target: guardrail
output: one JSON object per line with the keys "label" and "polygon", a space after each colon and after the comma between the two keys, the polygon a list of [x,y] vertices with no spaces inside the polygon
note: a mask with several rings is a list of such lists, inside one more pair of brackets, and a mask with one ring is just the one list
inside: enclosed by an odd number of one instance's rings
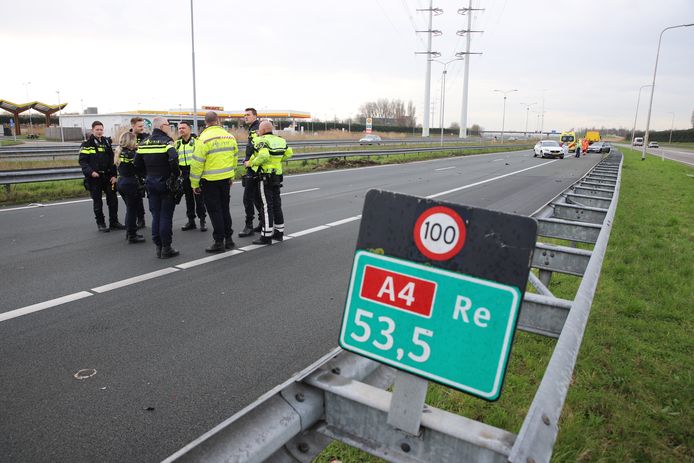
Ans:
{"label": "guardrail", "polygon": [[[302,153],[296,154],[287,162],[291,162],[337,158],[345,158],[353,156],[365,157],[374,156],[387,156],[399,154],[433,151],[449,151],[478,150],[490,148],[489,146],[455,146],[453,147],[431,147],[371,150],[330,151],[311,153]],[[80,167],[59,167],[57,168],[47,168],[0,171],[0,185],[4,185],[9,190],[10,186],[14,184],[79,179],[84,178]],[[501,145],[493,147],[502,149],[515,148],[523,149],[523,146],[511,145]],[[240,159],[239,165],[243,164]]]}
{"label": "guardrail", "polygon": [[[538,293],[526,293],[519,316],[518,329],[541,334],[558,339],[542,380],[518,434],[424,405],[419,432],[410,434],[387,423],[393,394],[382,389],[391,386],[394,376],[390,368],[354,355],[338,348],[166,459],[165,462],[211,462],[310,461],[334,438],[389,461],[404,462],[466,461],[531,463],[549,462],[559,428],[559,419],[572,377],[600,274],[618,202],[622,161],[622,153],[612,153],[569,189],[559,195],[534,215],[538,220],[538,236],[595,245],[590,252],[576,247],[537,243],[531,266],[539,271],[539,278],[531,271],[529,281]],[[581,276],[581,282],[573,301],[555,297],[547,287],[554,272]]]}

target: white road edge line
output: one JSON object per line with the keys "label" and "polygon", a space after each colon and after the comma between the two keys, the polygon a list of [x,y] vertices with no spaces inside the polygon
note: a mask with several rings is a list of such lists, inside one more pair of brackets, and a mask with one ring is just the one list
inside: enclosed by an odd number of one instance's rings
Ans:
{"label": "white road edge line", "polygon": [[0,212],[16,211],[17,210],[30,209],[53,206],[62,205],[72,204],[84,202],[91,202],[91,199],[85,199],[83,200],[78,200],[47,204],[37,203],[33,203],[27,206],[25,206],[10,208],[0,209]]}
{"label": "white road edge line", "polygon": [[163,269],[133,277],[91,289],[91,291],[98,293],[102,293],[127,286],[175,272],[179,271],[179,268],[168,267]]}
{"label": "white road edge line", "polygon": [[302,236],[330,228],[329,226],[325,225],[321,225],[316,227],[315,227],[301,231],[288,235],[289,236],[293,238],[299,237]]}
{"label": "white road edge line", "polygon": [[435,198],[441,196],[473,187],[494,181],[503,178],[527,171],[533,169],[544,166],[551,163],[555,162],[558,160],[553,160],[547,162],[530,167],[495,177],[485,180],[474,183],[438,193],[426,196],[427,199]]}
{"label": "white road edge line", "polygon": [[190,268],[200,265],[230,257],[239,254],[243,253],[243,250],[238,250],[238,249],[198,259],[175,265],[174,267],[184,270]]}
{"label": "white road edge line", "polygon": [[39,311],[88,297],[94,295],[87,291],[82,291],[76,293],[35,304],[18,309],[3,313],[0,313],[0,322],[4,321]]}
{"label": "white road edge line", "polygon": [[447,167],[435,169],[435,171],[441,171],[445,170],[454,169],[458,167],[456,166],[449,166],[451,167]]}
{"label": "white road edge line", "polygon": [[340,220],[326,224],[327,227],[333,227],[337,226],[357,220],[361,219],[362,215],[359,215],[355,216]]}

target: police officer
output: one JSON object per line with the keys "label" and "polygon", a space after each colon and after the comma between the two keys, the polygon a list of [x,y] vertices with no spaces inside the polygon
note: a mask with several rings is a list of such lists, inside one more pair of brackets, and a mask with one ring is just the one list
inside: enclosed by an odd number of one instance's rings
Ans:
{"label": "police officer", "polygon": [[238,146],[235,138],[222,127],[218,116],[214,111],[208,111],[205,117],[206,128],[200,135],[195,144],[195,150],[190,172],[190,181],[195,193],[202,194],[213,228],[213,244],[204,251],[211,253],[223,252],[233,248],[235,244],[232,239],[232,223],[229,206],[230,196],[230,188],[233,182],[237,160]]}
{"label": "police officer", "polygon": [[[130,119],[131,127],[130,132],[135,133],[137,144],[141,144],[150,134],[145,131],[144,119],[140,117],[134,117]],[[145,213],[143,201],[143,197],[141,195],[136,203],[137,209],[137,228],[141,229],[145,227]]]}
{"label": "police officer", "polygon": [[157,248],[156,255],[160,258],[169,258],[178,255],[179,251],[172,247],[172,222],[175,203],[171,186],[179,176],[178,155],[174,147],[173,141],[169,134],[171,129],[166,118],[155,117],[153,121],[153,132],[138,148],[134,161],[137,172],[147,177],[145,183],[149,197],[149,208],[152,215],[152,239]]}
{"label": "police officer", "polygon": [[[239,233],[239,237],[244,237],[253,235],[255,231],[261,231],[260,228],[254,229],[253,224],[255,204],[255,192],[257,188],[257,179],[255,173],[251,168],[247,168],[242,182],[244,187],[243,201],[245,212],[245,228]],[[245,109],[244,121],[248,126],[248,138],[244,162],[249,160],[254,153],[253,142],[257,134],[258,127],[260,123],[257,116],[257,112],[255,108],[250,107]],[[260,218],[260,210],[258,210],[258,215]]]}
{"label": "police officer", "polygon": [[258,135],[254,143],[255,153],[249,160],[244,162],[244,166],[252,168],[258,175],[258,187],[256,191],[256,202],[262,213],[262,224],[261,237],[253,242],[253,244],[272,244],[272,240],[282,241],[284,232],[284,219],[281,204],[280,189],[282,185],[283,177],[282,162],[293,156],[293,149],[289,147],[284,139],[272,133],[272,122],[264,121],[259,124]]}
{"label": "police officer", "polygon": [[192,133],[190,125],[184,121],[180,121],[178,128],[179,139],[176,142],[175,147],[178,153],[178,158],[179,166],[183,180],[183,185],[186,203],[186,214],[189,220],[181,229],[185,231],[196,229],[195,216],[196,218],[196,212],[200,222],[200,231],[207,231],[206,222],[206,212],[204,202],[202,195],[197,195],[193,193],[190,181],[190,166],[195,147],[196,135]]}
{"label": "police officer", "polygon": [[[103,136],[104,126],[100,121],[93,121],[92,126],[92,133],[88,139],[80,145],[79,163],[85,178],[85,188],[89,190],[93,203],[93,208],[98,230],[102,232],[108,232],[112,229],[122,229],[126,228],[118,221],[118,201],[115,189],[117,171],[114,162],[114,154],[111,144],[111,138]],[[103,211],[102,193],[105,193],[109,214],[110,228],[106,226]]]}
{"label": "police officer", "polygon": [[136,173],[134,163],[134,159],[138,145],[136,135],[131,132],[124,132],[119,139],[119,145],[116,150],[114,162],[118,170],[117,190],[121,195],[126,205],[125,223],[126,229],[126,238],[130,244],[145,242],[144,236],[137,234],[137,227],[136,222],[137,218],[138,206],[142,201],[139,185],[140,182]]}

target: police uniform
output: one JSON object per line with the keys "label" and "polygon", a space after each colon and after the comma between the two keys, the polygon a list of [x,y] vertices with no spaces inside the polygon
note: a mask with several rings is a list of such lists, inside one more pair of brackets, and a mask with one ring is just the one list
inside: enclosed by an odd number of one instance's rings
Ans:
{"label": "police uniform", "polygon": [[[255,195],[257,187],[257,177],[251,168],[247,168],[246,173],[243,179],[244,192],[243,197],[243,202],[245,213],[245,228],[239,235],[240,237],[253,235],[253,222],[256,206]],[[244,161],[248,161],[254,153],[254,146],[253,141],[257,136],[257,132],[260,122],[257,118],[250,126],[248,130],[248,140],[246,145],[246,149]],[[258,215],[260,218],[260,210],[258,210]]]}
{"label": "police uniform", "polygon": [[165,133],[159,129],[154,129],[153,133],[139,146],[134,160],[136,171],[142,175],[146,175],[145,185],[149,196],[149,208],[152,215],[152,239],[157,247],[157,257],[167,258],[177,256],[179,252],[172,247],[172,223],[175,204],[173,194],[170,188],[171,180],[177,179],[179,175],[178,156],[173,144],[173,140]]}
{"label": "police uniform", "polygon": [[137,151],[124,148],[122,148],[119,154],[117,189],[126,204],[125,224],[126,230],[126,239],[131,243],[137,243],[144,242],[144,238],[137,233],[137,216],[139,207],[142,203],[142,196],[140,188],[140,181],[137,176],[134,164],[134,158]]}
{"label": "police uniform", "polygon": [[196,228],[195,221],[196,214],[200,221],[200,231],[206,231],[206,212],[204,202],[202,195],[194,195],[190,181],[190,167],[195,148],[196,136],[191,133],[191,137],[186,141],[181,138],[176,141],[175,147],[178,153],[178,161],[181,172],[186,203],[186,214],[188,218],[188,223],[182,227],[183,231],[194,229]]}
{"label": "police uniform", "polygon": [[[106,137],[97,138],[92,134],[86,141],[81,144],[79,155],[79,164],[85,177],[85,188],[89,190],[93,203],[93,210],[99,231],[109,232],[111,228],[116,229],[124,229],[123,225],[118,222],[118,201],[114,186],[110,181],[118,174],[113,160],[114,156],[110,138]],[[106,194],[106,201],[108,206],[110,227],[106,227],[103,211],[102,193]],[[100,177],[92,178],[92,172],[97,172]]]}
{"label": "police uniform", "polygon": [[196,142],[190,170],[190,180],[192,188],[201,188],[206,208],[213,226],[213,235],[214,243],[205,251],[210,252],[219,252],[235,247],[232,238],[232,222],[229,207],[231,182],[234,178],[237,161],[238,146],[235,138],[219,125],[213,125],[208,127],[201,133]]}
{"label": "police uniform", "polygon": [[256,202],[262,214],[261,219],[262,225],[261,238],[252,243],[257,244],[270,244],[273,238],[279,241],[283,240],[284,228],[284,219],[281,204],[280,189],[282,185],[283,175],[282,162],[294,156],[292,148],[287,146],[286,140],[271,133],[257,137],[254,141],[255,153],[249,161],[249,165],[258,175],[258,187],[256,191]]}
{"label": "police uniform", "polygon": [[[145,213],[143,201],[143,196],[140,196],[137,202],[137,228],[140,229],[145,227]],[[140,145],[144,140],[150,136],[150,133],[145,132],[135,134],[136,136],[137,144]],[[133,129],[131,127],[130,132],[133,132]]]}

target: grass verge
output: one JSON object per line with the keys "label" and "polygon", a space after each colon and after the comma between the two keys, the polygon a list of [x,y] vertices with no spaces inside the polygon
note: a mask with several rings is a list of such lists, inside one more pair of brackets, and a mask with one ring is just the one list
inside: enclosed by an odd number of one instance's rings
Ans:
{"label": "grass verge", "polygon": [[[624,148],[625,155],[619,203],[597,291],[570,389],[563,411],[552,461],[665,462],[694,461],[694,342],[691,334],[694,328],[694,182],[687,174],[694,174],[694,169],[675,162],[660,160],[651,156],[640,162],[640,152]],[[515,339],[502,396],[497,403],[488,403],[438,385],[430,384],[426,403],[518,433],[555,344],[554,340],[519,331]],[[333,443],[314,461],[377,462],[381,460],[339,443]],[[555,275],[549,287],[558,297],[573,299],[579,281],[576,277]]]}
{"label": "grass verge", "polygon": [[[529,146],[521,146],[503,150],[496,148],[488,148],[481,150],[447,151],[432,151],[385,156],[348,156],[325,159],[292,161],[286,164],[283,171],[287,174],[302,173],[317,171],[357,167],[382,164],[399,163],[464,155],[527,149]],[[75,180],[12,185],[9,191],[5,188],[0,189],[0,205],[19,204],[29,202],[45,202],[87,195],[80,180]],[[76,161],[72,160],[66,163],[59,160],[53,161],[47,160],[45,161],[12,161],[11,169],[22,169],[46,167],[77,166]],[[244,169],[237,167],[236,178],[239,179],[243,175]]]}

